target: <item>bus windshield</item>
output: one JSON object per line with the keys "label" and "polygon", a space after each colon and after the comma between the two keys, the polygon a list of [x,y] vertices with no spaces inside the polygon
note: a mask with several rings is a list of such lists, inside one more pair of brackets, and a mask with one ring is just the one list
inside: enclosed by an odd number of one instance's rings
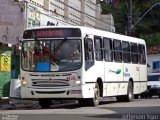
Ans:
{"label": "bus windshield", "polygon": [[22,69],[26,71],[39,72],[60,71],[67,71],[76,70],[80,68],[82,64],[81,45],[81,40],[79,39],[41,39],[39,40],[27,40],[23,41],[22,46]]}

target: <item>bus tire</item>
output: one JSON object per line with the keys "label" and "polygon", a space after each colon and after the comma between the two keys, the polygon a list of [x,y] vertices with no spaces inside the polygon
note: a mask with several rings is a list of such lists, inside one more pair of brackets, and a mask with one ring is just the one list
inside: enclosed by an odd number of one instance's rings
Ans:
{"label": "bus tire", "polygon": [[152,98],[152,97],[151,93],[149,96],[148,94],[148,98]]}
{"label": "bus tire", "polygon": [[139,97],[139,95],[134,95],[134,99],[138,99]]}
{"label": "bus tire", "polygon": [[43,108],[49,108],[51,104],[51,99],[39,99],[39,104],[43,110]]}
{"label": "bus tire", "polygon": [[94,97],[90,99],[89,100],[88,102],[90,104],[88,105],[95,106],[99,105],[100,99],[100,90],[99,85],[96,81],[96,83],[94,91]]}
{"label": "bus tire", "polygon": [[85,99],[78,99],[78,103],[83,106],[86,106],[88,103],[87,99],[83,98]]}
{"label": "bus tire", "polygon": [[118,102],[124,102],[124,96],[118,96],[116,97],[117,101]]}
{"label": "bus tire", "polygon": [[127,94],[127,96],[125,96],[125,101],[128,102],[132,101],[134,97],[132,96],[134,96],[133,93],[133,86],[130,80],[128,83]]}
{"label": "bus tire", "polygon": [[141,94],[140,97],[141,99],[148,98],[148,95]]}

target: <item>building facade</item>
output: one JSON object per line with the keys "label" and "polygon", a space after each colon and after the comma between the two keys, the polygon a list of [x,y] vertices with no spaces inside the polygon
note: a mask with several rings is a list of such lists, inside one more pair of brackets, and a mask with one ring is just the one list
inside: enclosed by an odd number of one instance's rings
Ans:
{"label": "building facade", "polygon": [[28,18],[27,27],[41,26],[52,25],[71,25],[86,26],[99,29],[110,31],[114,31],[112,29],[114,26],[112,15],[101,15],[101,11],[100,4],[97,4],[97,0],[28,0],[27,2],[27,6],[26,10],[27,14],[26,18]]}

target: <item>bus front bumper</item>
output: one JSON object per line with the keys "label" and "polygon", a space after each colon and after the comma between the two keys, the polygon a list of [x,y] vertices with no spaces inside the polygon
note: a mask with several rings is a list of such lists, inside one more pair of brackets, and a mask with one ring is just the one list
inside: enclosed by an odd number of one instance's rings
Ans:
{"label": "bus front bumper", "polygon": [[52,89],[54,88],[50,89],[52,88],[48,89],[50,88],[45,89],[43,88],[44,89],[40,88],[33,88],[25,87],[21,87],[21,98],[24,99],[31,99],[46,98],[61,98],[63,99],[68,98],[66,99],[71,98],[80,98],[84,97],[82,95],[81,86],[76,86],[78,87],[71,87],[67,89]]}

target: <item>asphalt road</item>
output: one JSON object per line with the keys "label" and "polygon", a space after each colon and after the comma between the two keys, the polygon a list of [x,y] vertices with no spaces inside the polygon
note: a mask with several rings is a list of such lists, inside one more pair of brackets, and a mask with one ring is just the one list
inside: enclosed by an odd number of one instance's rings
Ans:
{"label": "asphalt road", "polygon": [[101,120],[99,119],[106,120],[160,120],[160,99],[155,97],[151,99],[137,99],[131,102],[116,102],[115,100],[107,101],[103,101],[99,106],[95,107],[89,107],[81,106],[77,103],[69,103],[65,104],[53,105],[48,109],[42,109],[38,107],[35,108],[34,106],[23,108],[19,108],[12,110],[0,110],[0,120]]}

